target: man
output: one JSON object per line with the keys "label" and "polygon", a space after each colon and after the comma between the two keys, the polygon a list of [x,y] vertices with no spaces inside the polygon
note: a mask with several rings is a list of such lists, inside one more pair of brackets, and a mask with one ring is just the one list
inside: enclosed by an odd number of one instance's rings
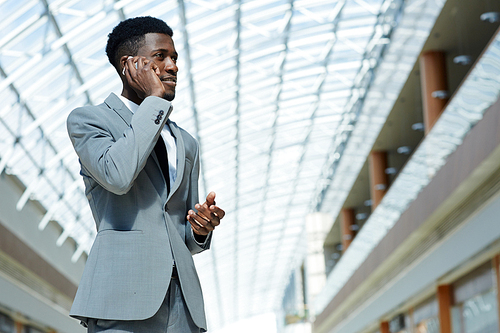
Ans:
{"label": "man", "polygon": [[165,332],[172,333],[201,332],[207,330],[201,288],[193,262],[192,255],[209,248],[212,232],[226,213],[215,205],[215,193],[211,192],[203,204],[198,204],[199,147],[195,139],[167,118],[172,110],[170,101],[174,100],[177,74],[177,55],[172,38],[172,30],[164,21],[150,17],[140,17],[123,21],[109,34],[106,52],[111,63],[116,69],[123,83],[121,96],[110,94],[103,104],[75,109],[68,118],[67,124],[70,137],[79,158],[86,192],[98,232],[87,262],[70,315],[81,320],[90,332]]}

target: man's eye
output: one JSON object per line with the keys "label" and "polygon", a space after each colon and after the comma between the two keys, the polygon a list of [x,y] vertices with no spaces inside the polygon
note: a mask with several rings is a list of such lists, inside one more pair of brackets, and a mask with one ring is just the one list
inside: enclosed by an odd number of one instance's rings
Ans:
{"label": "man's eye", "polygon": [[157,57],[163,57],[163,54],[162,53],[158,53],[153,56]]}

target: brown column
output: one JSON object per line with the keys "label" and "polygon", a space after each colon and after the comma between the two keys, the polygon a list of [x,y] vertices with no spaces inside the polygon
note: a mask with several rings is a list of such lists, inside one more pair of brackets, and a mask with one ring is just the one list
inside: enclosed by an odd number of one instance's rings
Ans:
{"label": "brown column", "polygon": [[414,314],[414,309],[415,308],[411,307],[408,312],[409,322],[410,320],[409,327],[410,325],[409,329],[410,331],[408,332],[413,332],[415,331]]}
{"label": "brown column", "polygon": [[387,153],[384,151],[371,151],[369,158],[370,189],[372,204],[372,212],[376,208],[381,201],[385,194],[387,190],[388,184],[388,179],[387,175],[385,171],[387,167]]}
{"label": "brown column", "polygon": [[351,228],[352,225],[355,224],[355,214],[354,209],[344,208],[341,212],[341,223],[342,245],[342,252],[345,252],[354,238],[354,232]]}
{"label": "brown column", "polygon": [[389,322],[387,321],[385,321],[380,323],[380,333],[390,333],[389,326]]}
{"label": "brown column", "polygon": [[439,285],[437,289],[437,297],[439,309],[440,331],[442,333],[452,333],[451,326],[451,318],[452,294],[452,289],[451,285]]}
{"label": "brown column", "polygon": [[16,333],[23,333],[23,324],[21,322],[17,321],[15,323],[16,329]]}
{"label": "brown column", "polygon": [[[493,267],[495,271],[496,284],[497,292],[497,304],[499,304],[500,305],[500,255],[496,255],[493,259]],[[500,306],[498,306],[497,309],[497,313],[499,319],[500,317]],[[500,319],[499,321],[499,333],[500,331]]]}
{"label": "brown column", "polygon": [[426,135],[433,126],[441,114],[449,98],[445,98],[443,99],[431,96],[435,91],[447,91],[448,89],[446,67],[446,57],[444,52],[436,51],[430,51],[422,54],[420,58],[420,65],[421,81],[425,130]]}

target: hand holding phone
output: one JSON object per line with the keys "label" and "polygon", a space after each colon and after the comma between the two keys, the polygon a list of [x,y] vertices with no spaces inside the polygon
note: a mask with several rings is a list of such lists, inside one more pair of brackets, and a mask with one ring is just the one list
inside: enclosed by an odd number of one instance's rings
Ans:
{"label": "hand holding phone", "polygon": [[159,77],[160,72],[158,66],[152,61],[140,56],[128,56],[125,61],[122,73],[126,78],[126,81],[130,87],[134,90],[139,98],[143,99],[149,96],[155,96],[165,98],[165,88]]}

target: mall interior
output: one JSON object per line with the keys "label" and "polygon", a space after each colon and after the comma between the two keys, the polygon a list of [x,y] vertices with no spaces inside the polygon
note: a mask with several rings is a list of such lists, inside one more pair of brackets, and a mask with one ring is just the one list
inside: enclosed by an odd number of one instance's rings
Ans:
{"label": "mall interior", "polygon": [[[200,194],[214,190],[227,215],[214,232],[211,249],[194,257],[204,294],[209,332],[324,333],[492,333],[500,331],[500,0],[90,0],[0,0],[0,269],[0,333],[76,333],[86,330],[68,314],[97,231],[85,195],[78,159],[67,136],[65,120],[74,107],[100,104],[110,92],[120,93],[121,82],[104,55],[107,34],[120,21],[130,17],[149,15],[164,19],[174,30],[173,39],[179,55],[179,84],[172,119],[199,140],[201,153]],[[265,324],[262,315],[272,316]]]}

